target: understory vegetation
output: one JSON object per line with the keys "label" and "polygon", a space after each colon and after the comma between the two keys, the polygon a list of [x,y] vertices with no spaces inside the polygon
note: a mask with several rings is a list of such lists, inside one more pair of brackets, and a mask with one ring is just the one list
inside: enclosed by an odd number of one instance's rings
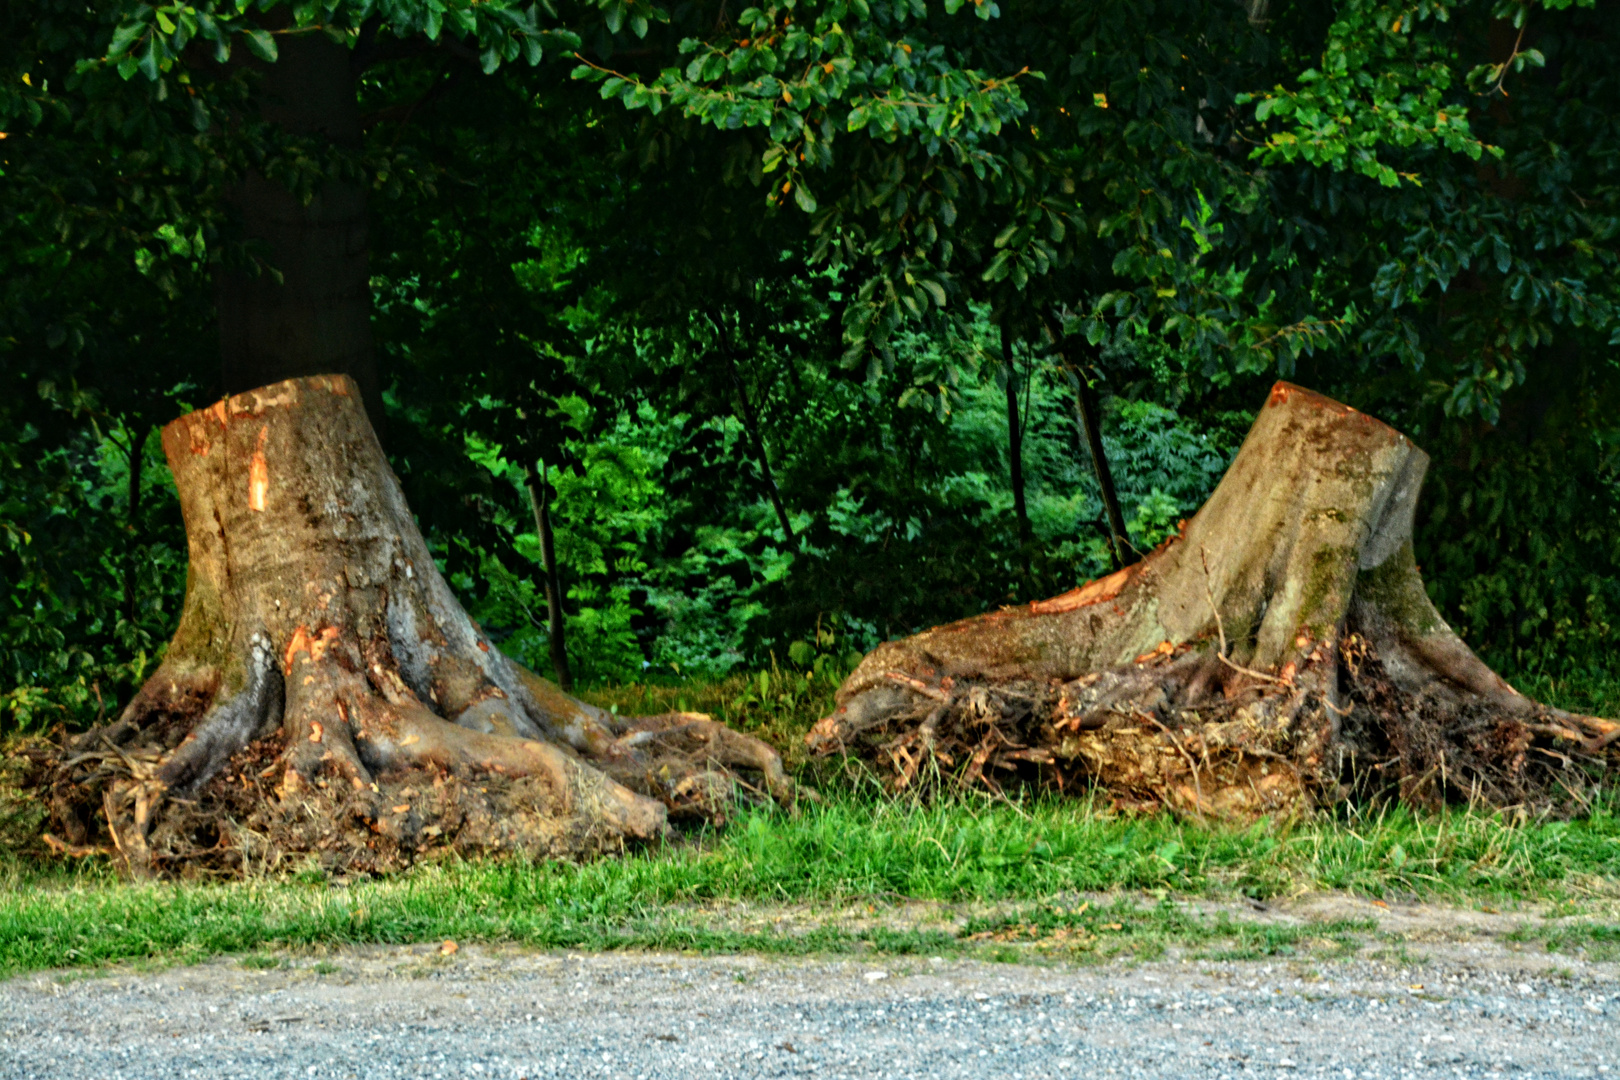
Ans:
{"label": "understory vegetation", "polygon": [[[686,2],[669,12],[640,0],[322,0],[42,0],[0,10],[0,972],[177,959],[378,942],[483,941],[533,945],[913,953],[1038,948],[1094,959],[1174,948],[1237,956],[1348,947],[1379,932],[1365,922],[1249,925],[1230,911],[1308,892],[1530,906],[1550,915],[1541,944],[1615,955],[1620,806],[1613,782],[1569,792],[1568,820],[1470,804],[1428,813],[1369,799],[1237,828],[1188,815],[1133,816],[1094,793],[898,796],[852,760],[807,759],[804,737],[865,652],[941,623],[1054,596],[1135,562],[1176,533],[1217,486],[1276,379],[1300,384],[1397,428],[1430,455],[1412,546],[1429,597],[1470,648],[1523,693],[1572,712],[1620,718],[1620,184],[1619,5],[1582,0],[1343,0],[1095,0]],[[176,418],[264,382],[339,372],[328,338],[353,348],[339,356],[442,575],[489,644],[590,702],[625,715],[699,711],[770,744],[821,800],[713,813],[730,820],[584,865],[436,858],[375,881],[302,868],[278,880],[120,884],[106,853],[47,859],[39,800],[15,794],[25,741],[54,743],[114,720],[162,660],[186,596],[187,534],[161,434]],[[309,312],[345,309],[353,325],[272,363],[228,342],[287,295],[302,272]],[[311,235],[337,235],[316,212],[347,205],[344,248],[316,267],[276,266],[247,191],[260,182]],[[294,125],[271,99],[279,47],[336,72],[331,115]],[[945,921],[918,929],[892,914],[914,903],[949,908]],[[741,908],[776,911],[798,930],[750,924]],[[1211,590],[1221,663],[1240,673]],[[88,805],[114,822],[104,789]]]}
{"label": "understory vegetation", "polygon": [[[178,5],[47,2],[8,10],[0,40],[0,132],[0,732],[84,727],[119,710],[160,657],[181,605],[186,543],[157,430],[226,390],[215,301],[220,276],[280,274],[245,228],[236,180],[257,169],[302,204],[333,182],[369,208],[369,296],[351,297],[374,342],[357,376],[376,380],[378,428],[415,513],[465,606],[520,661],[551,669],[536,494],[553,519],[566,657],[581,686],[836,670],[882,639],[1069,588],[1153,547],[1212,490],[1274,378],[1290,378],[1375,415],[1411,436],[1434,458],[1416,532],[1417,558],[1435,603],[1478,653],[1509,678],[1581,696],[1616,675],[1612,624],[1620,605],[1619,339],[1612,7],[1576,0],[1421,4],[1161,3],[1146,21],[1135,3],[900,4],[686,5],[673,12],[602,0],[550,13],[515,3]],[[248,117],[280,39],[324,36],[347,52],[356,140],[336,145]],[[1119,552],[1080,415],[1090,409],[1118,492]]]}

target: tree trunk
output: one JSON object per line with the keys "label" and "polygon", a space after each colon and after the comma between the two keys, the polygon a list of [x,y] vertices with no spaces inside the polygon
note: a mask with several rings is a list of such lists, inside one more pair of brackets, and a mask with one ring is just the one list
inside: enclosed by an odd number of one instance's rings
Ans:
{"label": "tree trunk", "polygon": [[1222,483],[1183,531],[1141,562],[1051,600],[993,612],[882,645],[867,656],[838,692],[838,710],[815,725],[808,742],[822,752],[844,748],[873,758],[899,789],[936,775],[994,787],[1022,774],[1062,788],[1099,785],[1122,805],[1245,818],[1385,789],[1425,806],[1465,797],[1491,803],[1578,806],[1590,776],[1613,760],[1620,724],[1545,707],[1522,697],[1471,652],[1430,604],[1413,559],[1410,529],[1428,458],[1404,436],[1366,415],[1288,383],[1277,383]]}
{"label": "tree trunk", "polygon": [[572,691],[572,678],[566,651],[564,614],[562,608],[562,594],[549,509],[550,486],[544,462],[538,461],[538,470],[532,466],[525,466],[526,487],[532,512],[535,519],[541,555],[547,606],[549,654],[559,686],[566,691]]}
{"label": "tree trunk", "polygon": [[[256,172],[249,172],[233,193],[232,204],[239,211],[244,239],[260,243],[262,264],[255,270],[217,268],[215,278],[224,393],[232,394],[295,377],[329,373],[347,375],[357,383],[372,423],[380,430],[384,418],[372,344],[366,198],[361,185],[327,179],[305,200]],[[363,135],[349,50],[318,33],[279,36],[279,60],[263,66],[257,99],[262,117],[293,135],[325,141],[342,150],[358,149]]]}
{"label": "tree trunk", "polygon": [[1121,508],[1100,432],[1100,419],[1094,392],[1086,380],[1083,372],[1070,365],[1069,374],[1074,385],[1076,417],[1085,440],[1098,482],[1110,535],[1110,544],[1116,570],[1136,561],[1132,556]]}
{"label": "tree trunk", "polygon": [[757,413],[748,395],[738,367],[731,353],[723,323],[711,314],[711,322],[716,326],[722,353],[728,365],[740,407],[738,414],[757,459],[764,487],[789,547],[798,550],[799,543],[782,499],[781,493],[770,464]]}
{"label": "tree trunk", "polygon": [[68,746],[53,779],[53,825],[74,848],[110,841],[132,873],[261,868],[297,856],[351,871],[401,866],[429,847],[576,855],[662,834],[669,813],[721,818],[733,794],[734,769],[749,770],[779,799],[793,794],[774,751],[694,713],[625,720],[580,702],[504,657],[461,609],[433,563],[361,406],[358,386],[346,376],[314,376],[237,395],[170,423],[162,433],[187,528],[190,563],[182,619],[161,665],[116,722]]}
{"label": "tree trunk", "polygon": [[129,475],[127,480],[126,547],[123,570],[123,615],[126,622],[134,623],[137,609],[137,549],[143,537],[140,519],[141,500],[143,491],[142,478],[146,437],[150,429],[142,422],[137,433],[136,427],[125,427],[130,442],[127,453]]}
{"label": "tree trunk", "polygon": [[[1010,475],[1020,542],[1026,549],[1033,540],[1028,514],[1023,468],[1022,442],[1022,428],[1017,397],[1017,375],[1013,352],[1013,338],[1004,323],[1000,329],[1001,347],[1006,378],[1005,389]],[[1027,573],[1028,559],[1026,550],[1024,560]]]}

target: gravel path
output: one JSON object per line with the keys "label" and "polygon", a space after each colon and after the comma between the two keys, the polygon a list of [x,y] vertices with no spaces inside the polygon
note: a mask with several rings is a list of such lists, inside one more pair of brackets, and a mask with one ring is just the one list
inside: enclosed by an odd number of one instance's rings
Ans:
{"label": "gravel path", "polygon": [[378,947],[286,959],[278,969],[254,970],[224,959],[188,968],[72,979],[46,973],[0,984],[0,1078],[335,1078],[750,1077],[955,1078],[1323,1076],[1351,1080],[1391,1077],[1620,1077],[1620,973],[1616,967],[1453,943],[1413,961],[1162,962],[1100,966],[999,964],[923,958],[796,960],[633,953],[581,955],[466,946],[447,955],[432,946]]}

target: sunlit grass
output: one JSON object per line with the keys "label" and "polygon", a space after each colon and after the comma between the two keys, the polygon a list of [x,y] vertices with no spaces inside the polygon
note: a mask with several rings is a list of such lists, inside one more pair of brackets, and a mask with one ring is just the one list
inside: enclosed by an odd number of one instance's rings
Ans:
{"label": "sunlit grass", "polygon": [[[792,815],[778,811],[747,814],[724,832],[583,865],[505,861],[439,863],[387,880],[334,884],[321,876],[229,884],[120,884],[104,864],[75,867],[12,862],[0,871],[0,973],[148,958],[188,959],[280,947],[433,941],[508,941],[548,947],[649,947],[711,950],[935,952],[997,937],[996,924],[970,924],[962,933],[821,927],[795,935],[736,930],[701,916],[700,907],[715,900],[856,910],[907,901],[1031,904],[1036,915],[997,916],[1007,925],[1070,917],[1078,941],[1149,954],[1171,942],[1222,942],[1241,952],[1283,947],[1282,930],[1233,927],[1139,899],[1246,894],[1258,898],[1324,889],[1478,902],[1505,902],[1613,896],[1620,878],[1620,824],[1610,803],[1575,822],[1530,822],[1461,811],[1435,816],[1398,812],[1259,824],[1247,829],[1205,827],[1167,817],[1135,818],[1109,814],[1083,803],[1043,800],[1021,806],[969,799],[924,806],[848,795]],[[1126,900],[1080,907],[1082,896],[1124,894]]]}
{"label": "sunlit grass", "polygon": [[[972,948],[976,955],[1015,955],[1030,943],[1088,956],[1152,956],[1175,944],[1213,955],[1276,955],[1312,941],[1348,941],[1370,927],[1249,925],[1191,914],[1177,899],[1249,896],[1257,901],[1324,890],[1480,904],[1559,902],[1559,911],[1578,916],[1591,898],[1620,899],[1620,800],[1607,794],[1580,821],[1552,821],[1458,809],[1437,816],[1398,808],[1353,808],[1241,828],[1112,813],[1089,801],[1045,797],[1016,803],[969,794],[927,803],[893,799],[854,771],[806,763],[798,751],[804,731],[828,709],[840,673],[779,670],[718,681],[626,686],[587,692],[589,699],[622,712],[701,711],[770,740],[828,794],[822,804],[745,813],[727,827],[584,865],[441,861],[386,880],[334,881],[321,874],[224,884],[126,884],[103,861],[49,862],[15,855],[39,829],[40,807],[13,787],[21,759],[0,752],[0,974],[136,960],[187,961],[227,953],[270,964],[263,951],[452,939],[551,947],[696,949],[710,951],[938,953]],[[881,912],[915,901],[937,902],[958,912],[949,928],[895,929],[879,920],[860,926],[821,919],[794,933],[742,928],[713,913],[731,903],[836,913]],[[1523,689],[1567,708],[1620,715],[1620,685],[1598,676],[1519,681]],[[1572,918],[1523,932],[1548,947],[1614,950],[1620,927]]]}

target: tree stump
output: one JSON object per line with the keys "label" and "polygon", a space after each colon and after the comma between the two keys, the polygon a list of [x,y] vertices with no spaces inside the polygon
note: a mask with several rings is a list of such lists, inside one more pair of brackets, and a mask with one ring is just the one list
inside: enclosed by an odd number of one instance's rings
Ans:
{"label": "tree stump", "polygon": [[348,376],[296,378],[231,397],[170,423],[162,433],[187,528],[190,566],[181,620],[161,664],[116,721],[68,743],[50,781],[54,846],[82,852],[110,844],[131,874],[255,870],[306,856],[333,870],[383,870],[401,866],[433,848],[576,856],[662,835],[671,814],[723,819],[740,782],[787,802],[794,792],[774,750],[695,713],[623,719],[579,701],[504,656],[462,609],[434,564]]}
{"label": "tree stump", "polygon": [[1220,486],[1181,532],[1138,564],[1049,600],[993,612],[883,644],[866,657],[839,690],[836,709],[808,735],[812,751],[851,751],[872,760],[900,790],[934,777],[997,788],[1020,774],[1066,790],[1099,786],[1120,805],[1244,819],[1331,801],[1358,789],[1433,807],[1449,799],[1476,799],[1498,806],[1558,802],[1577,810],[1592,773],[1606,768],[1620,738],[1620,723],[1553,710],[1523,697],[1481,661],[1448,626],[1426,595],[1412,552],[1412,520],[1429,458],[1405,436],[1366,414],[1281,381],[1275,386]]}

